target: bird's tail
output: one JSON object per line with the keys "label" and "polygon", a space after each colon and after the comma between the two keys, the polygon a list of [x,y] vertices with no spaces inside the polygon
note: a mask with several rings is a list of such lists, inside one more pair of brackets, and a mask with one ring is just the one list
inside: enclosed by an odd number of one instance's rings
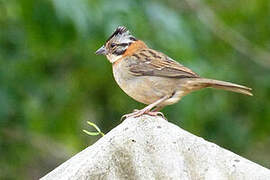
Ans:
{"label": "bird's tail", "polygon": [[192,78],[188,80],[187,83],[193,87],[192,90],[194,90],[209,87],[219,89],[228,90],[226,91],[231,91],[247,95],[252,96],[254,95],[251,93],[252,89],[245,86],[240,85],[228,82],[216,80],[203,78]]}

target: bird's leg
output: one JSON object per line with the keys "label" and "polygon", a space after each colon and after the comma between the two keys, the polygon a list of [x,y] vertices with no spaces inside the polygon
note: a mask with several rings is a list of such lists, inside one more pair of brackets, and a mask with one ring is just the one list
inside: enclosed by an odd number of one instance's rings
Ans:
{"label": "bird's leg", "polygon": [[171,96],[166,95],[168,96],[165,96],[151,104],[140,110],[135,111],[129,114],[123,115],[121,119],[122,120],[123,120],[129,117],[136,117],[140,116],[144,114],[147,114],[153,116],[161,115],[163,117],[165,116],[160,112],[153,111],[152,113],[151,109],[153,108],[169,98]]}
{"label": "bird's leg", "polygon": [[154,112],[158,112],[165,106],[157,106],[151,111]]}

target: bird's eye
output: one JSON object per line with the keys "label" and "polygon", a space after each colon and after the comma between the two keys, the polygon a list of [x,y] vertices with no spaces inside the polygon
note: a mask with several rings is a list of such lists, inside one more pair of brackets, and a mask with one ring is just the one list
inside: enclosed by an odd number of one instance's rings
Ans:
{"label": "bird's eye", "polygon": [[115,43],[111,43],[110,47],[111,45],[111,48],[113,48],[117,45]]}

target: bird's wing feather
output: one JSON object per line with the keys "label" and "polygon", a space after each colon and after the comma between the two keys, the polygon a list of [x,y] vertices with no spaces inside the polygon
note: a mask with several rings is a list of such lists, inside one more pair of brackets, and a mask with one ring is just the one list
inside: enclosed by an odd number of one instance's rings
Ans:
{"label": "bird's wing feather", "polygon": [[132,55],[130,59],[128,61],[129,67],[129,71],[135,75],[140,76],[156,76],[174,78],[192,78],[199,77],[199,76],[188,68],[175,61],[164,54],[151,49],[144,49]]}

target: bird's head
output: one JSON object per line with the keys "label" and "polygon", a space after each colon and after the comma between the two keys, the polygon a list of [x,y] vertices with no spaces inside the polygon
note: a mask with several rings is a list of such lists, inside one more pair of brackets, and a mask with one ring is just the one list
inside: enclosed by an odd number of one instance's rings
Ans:
{"label": "bird's head", "polygon": [[98,55],[105,55],[110,62],[113,63],[123,56],[123,55],[130,46],[131,45],[138,40],[133,36],[130,33],[127,28],[123,26],[119,26],[112,34],[108,39],[104,45],[95,52]]}

